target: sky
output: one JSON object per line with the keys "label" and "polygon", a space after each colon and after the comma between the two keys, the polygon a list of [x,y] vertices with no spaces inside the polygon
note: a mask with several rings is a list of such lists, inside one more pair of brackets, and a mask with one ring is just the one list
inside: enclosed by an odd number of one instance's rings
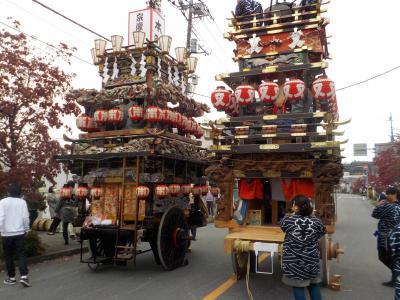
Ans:
{"label": "sky", "polygon": [[[396,30],[400,0],[386,0],[384,13],[378,12],[376,5],[368,5],[366,1],[355,0],[333,1],[326,6],[328,10],[325,16],[331,20],[328,29],[331,57],[327,73],[335,82],[338,89],[363,80],[400,65],[400,59],[398,52],[400,41]],[[354,143],[368,143],[368,147],[372,149],[375,143],[388,142],[390,131],[389,115],[393,114],[395,132],[400,132],[400,98],[398,94],[400,69],[368,83],[341,91],[337,93],[341,119],[352,118],[352,123],[342,128],[346,130],[345,136],[338,139],[351,140],[344,147],[345,161],[368,159],[363,157],[354,158],[352,152]],[[94,47],[94,41],[97,37],[47,10],[30,0],[0,0],[0,22],[9,24],[7,17],[12,17],[21,22],[23,31],[49,43],[56,44],[63,42],[78,49],[75,55],[89,63],[74,58],[68,70],[77,74],[73,84],[75,88],[101,88],[101,80],[95,66],[89,64],[91,60],[90,49]],[[209,7],[216,22],[208,20],[197,21],[194,29],[201,39],[200,43],[212,54],[208,56],[199,55],[197,74],[201,79],[195,92],[209,96],[218,84],[214,78],[216,74],[236,71],[238,67],[232,60],[234,44],[223,39],[222,33],[230,31],[228,19],[236,4],[237,0],[203,0]],[[105,36],[123,35],[127,42],[128,28],[128,12],[146,8],[146,0],[118,0],[114,1],[96,0],[60,0],[56,1],[42,0],[43,3],[101,34]],[[181,13],[170,4],[167,0],[163,0],[162,8],[166,21],[166,34],[173,36],[173,48],[186,45],[186,22]],[[79,132],[76,128],[74,118],[65,120],[73,127],[73,136],[77,137]],[[196,100],[207,103],[211,106],[210,100],[205,97],[195,96]],[[224,115],[213,111],[207,118],[214,119]],[[53,132],[54,138],[60,139],[63,132]],[[268,0],[260,0],[261,4],[266,8]],[[44,44],[33,41],[39,47],[46,48]],[[374,156],[371,149],[368,160]],[[0,28],[5,26],[0,23]]]}

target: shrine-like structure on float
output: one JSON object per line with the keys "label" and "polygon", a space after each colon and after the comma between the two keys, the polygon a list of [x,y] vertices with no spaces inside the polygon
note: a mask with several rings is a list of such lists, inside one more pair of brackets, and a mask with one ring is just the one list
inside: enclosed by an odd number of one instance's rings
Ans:
{"label": "shrine-like structure on float", "polygon": [[[127,46],[123,46],[123,36],[112,36],[110,48],[105,40],[97,39],[92,52],[94,64],[98,66],[102,84],[101,90],[78,90],[74,91],[84,111],[76,120],[77,126],[82,132],[78,139],[64,138],[69,143],[67,153],[55,158],[66,165],[70,172],[80,176],[79,186],[74,190],[66,185],[61,191],[61,198],[70,199],[73,193],[81,202],[81,212],[85,212],[85,199],[91,199],[90,215],[82,225],[81,239],[90,242],[90,253],[87,257],[82,250],[81,261],[96,271],[104,263],[126,264],[130,259],[136,261],[136,256],[151,250],[156,261],[168,271],[186,264],[186,252],[191,240],[188,223],[205,226],[202,203],[199,196],[208,192],[204,171],[207,166],[207,151],[201,147],[202,130],[194,119],[203,115],[209,108],[188,96],[188,80],[196,70],[197,58],[190,56],[185,47],[175,48],[176,58],[170,55],[172,38],[164,34],[160,24],[150,24],[152,36],[146,35],[144,20],[147,14],[160,16],[159,7],[149,7],[130,16],[130,20],[136,20],[137,24],[129,24],[133,29]],[[192,192],[194,200],[189,204],[189,196]],[[149,246],[146,250],[143,242],[148,242]],[[158,30],[159,35],[152,34]]]}
{"label": "shrine-like structure on float", "polygon": [[279,252],[285,236],[279,227],[279,221],[290,208],[293,195],[302,194],[313,199],[316,213],[323,221],[329,233],[321,244],[324,283],[329,284],[331,279],[329,262],[343,252],[330,236],[335,232],[336,212],[335,189],[343,174],[341,147],[342,142],[336,139],[345,133],[337,128],[350,121],[340,121],[334,83],[326,74],[329,56],[326,30],[329,20],[322,15],[326,12],[326,6],[318,1],[309,6],[297,6],[291,3],[277,3],[266,9],[263,13],[230,18],[231,32],[225,34],[225,38],[236,44],[234,59],[239,65],[238,72],[219,74],[216,79],[226,84],[219,87],[211,94],[212,103],[217,110],[226,112],[227,117],[210,123],[207,128],[211,133],[213,144],[211,148],[210,166],[206,171],[212,182],[219,186],[222,196],[218,202],[215,226],[219,228],[229,228],[230,232],[224,239],[225,252],[230,253],[234,270],[239,278],[245,276],[249,255],[253,272],[258,266],[258,255],[262,252]]}

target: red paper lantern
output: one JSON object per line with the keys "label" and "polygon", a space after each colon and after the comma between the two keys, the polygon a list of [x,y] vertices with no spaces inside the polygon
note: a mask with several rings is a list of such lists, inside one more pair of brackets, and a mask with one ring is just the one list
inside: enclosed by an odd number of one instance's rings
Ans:
{"label": "red paper lantern", "polygon": [[136,188],[137,198],[140,199],[144,199],[148,198],[149,194],[150,194],[150,190],[149,187],[145,186],[139,186]]}
{"label": "red paper lantern", "polygon": [[177,112],[175,114],[175,120],[176,120],[175,124],[177,128],[181,129],[182,123],[182,114],[181,114]]}
{"label": "red paper lantern", "polygon": [[202,185],[201,187],[200,185],[201,193],[203,196],[207,195],[208,191],[208,186],[206,185]]}
{"label": "red paper lantern", "polygon": [[195,137],[199,139],[203,137],[204,134],[203,131],[199,130],[194,133]]}
{"label": "red paper lantern", "polygon": [[180,189],[182,194],[187,195],[189,195],[191,193],[192,189],[192,185],[190,184],[183,184]]}
{"label": "red paper lantern", "polygon": [[258,90],[261,101],[265,102],[266,103],[272,103],[276,101],[279,95],[279,89],[280,91],[279,85],[273,82],[269,81],[270,82],[264,82],[260,85]]}
{"label": "red paper lantern", "polygon": [[218,196],[220,193],[220,189],[217,187],[213,187],[211,188],[211,192],[214,196]]}
{"label": "red paper lantern", "polygon": [[173,111],[170,110],[169,113],[170,125],[175,126],[177,122],[177,113]]}
{"label": "red paper lantern", "polygon": [[315,100],[320,101],[328,101],[333,98],[336,94],[335,85],[333,81],[325,76],[324,76],[315,80],[312,85],[312,94]]}
{"label": "red paper lantern", "polygon": [[99,109],[95,111],[94,116],[94,121],[98,124],[103,124],[107,123],[108,117],[108,111],[104,109]]}
{"label": "red paper lantern", "polygon": [[123,112],[121,108],[113,108],[109,110],[107,116],[108,123],[115,124],[121,123],[123,120]]}
{"label": "red paper lantern", "polygon": [[182,116],[181,126],[180,129],[181,129],[185,132],[188,132],[190,129],[190,124],[189,120],[186,116]]}
{"label": "red paper lantern", "polygon": [[202,190],[201,186],[195,186],[191,189],[193,190],[191,191],[194,196],[200,196],[202,194]]}
{"label": "red paper lantern", "polygon": [[255,90],[252,86],[246,85],[240,85],[235,91],[235,95],[237,103],[241,106],[247,106],[254,102],[255,100]]}
{"label": "red paper lantern", "polygon": [[179,184],[173,184],[169,185],[169,192],[172,196],[176,196],[180,193],[181,187]]}
{"label": "red paper lantern", "polygon": [[72,197],[73,189],[72,187],[63,187],[62,189],[61,187],[60,194],[60,198],[64,199],[68,199]]}
{"label": "red paper lantern", "polygon": [[144,111],[143,107],[135,105],[131,106],[128,112],[129,118],[133,121],[140,121],[144,119]]}
{"label": "red paper lantern", "polygon": [[75,194],[75,196],[79,199],[83,199],[87,197],[89,193],[89,191],[88,187],[84,186],[80,186],[76,189]]}
{"label": "red paper lantern", "polygon": [[90,191],[90,195],[94,198],[100,198],[103,194],[103,189],[100,187],[92,187]]}
{"label": "red paper lantern", "polygon": [[299,101],[304,99],[305,95],[306,87],[304,82],[298,79],[292,79],[286,82],[285,83],[283,89],[284,96],[286,101]]}
{"label": "red paper lantern", "polygon": [[153,123],[157,123],[161,121],[163,116],[162,113],[162,109],[158,107],[152,106],[148,107],[147,107],[145,115],[145,120],[146,118],[147,122]]}
{"label": "red paper lantern", "polygon": [[169,190],[168,186],[164,185],[159,185],[157,186],[156,187],[156,196],[159,198],[164,198],[169,195]]}
{"label": "red paper lantern", "polygon": [[76,124],[78,128],[79,129],[83,131],[89,131],[92,126],[93,121],[92,118],[85,114],[78,116],[76,120]]}
{"label": "red paper lantern", "polygon": [[198,131],[199,126],[197,122],[193,119],[189,119],[189,133],[194,134]]}
{"label": "red paper lantern", "polygon": [[225,110],[230,104],[231,96],[231,92],[220,86],[211,94],[211,101],[214,107],[218,110]]}

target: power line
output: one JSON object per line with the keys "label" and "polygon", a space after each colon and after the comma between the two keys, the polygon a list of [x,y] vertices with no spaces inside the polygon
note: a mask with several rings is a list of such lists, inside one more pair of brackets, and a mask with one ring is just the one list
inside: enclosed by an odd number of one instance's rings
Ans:
{"label": "power line", "polygon": [[111,42],[111,40],[96,32],[81,24],[76,21],[75,21],[68,17],[53,9],[37,0],[31,0],[34,2],[38,4],[56,14],[64,18],[82,28],[104,39],[110,42]]}
{"label": "power line", "polygon": [[60,31],[72,37],[81,43],[86,45],[89,46],[90,46],[90,44],[76,36],[64,30],[56,25],[41,17],[29,11],[23,7],[17,4],[10,0],[4,0],[7,2],[22,10],[43,22],[48,24]]}
{"label": "power line", "polygon": [[400,66],[397,66],[393,68],[382,73],[376,75],[365,80],[349,85],[342,88],[337,89],[336,91],[340,91],[356,86],[360,85],[365,83],[383,76],[396,70],[400,69]]}
{"label": "power line", "polygon": [[[70,54],[67,52],[63,49],[55,46],[38,38],[23,31],[17,28],[11,26],[7,24],[0,21],[0,24],[25,35],[29,37],[34,40],[38,41],[39,42],[55,49],[63,52],[67,54]],[[94,64],[83,59],[73,54],[71,54],[71,56],[78,60],[88,64],[92,66],[96,66]]]}

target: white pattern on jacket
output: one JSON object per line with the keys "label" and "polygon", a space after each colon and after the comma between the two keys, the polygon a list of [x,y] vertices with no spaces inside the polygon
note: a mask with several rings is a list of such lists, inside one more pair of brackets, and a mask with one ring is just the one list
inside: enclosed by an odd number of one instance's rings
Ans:
{"label": "white pattern on jacket", "polygon": [[29,230],[29,214],[26,201],[20,198],[7,197],[1,200],[0,203],[0,228],[1,236],[5,237],[8,236],[13,236],[22,235]]}

